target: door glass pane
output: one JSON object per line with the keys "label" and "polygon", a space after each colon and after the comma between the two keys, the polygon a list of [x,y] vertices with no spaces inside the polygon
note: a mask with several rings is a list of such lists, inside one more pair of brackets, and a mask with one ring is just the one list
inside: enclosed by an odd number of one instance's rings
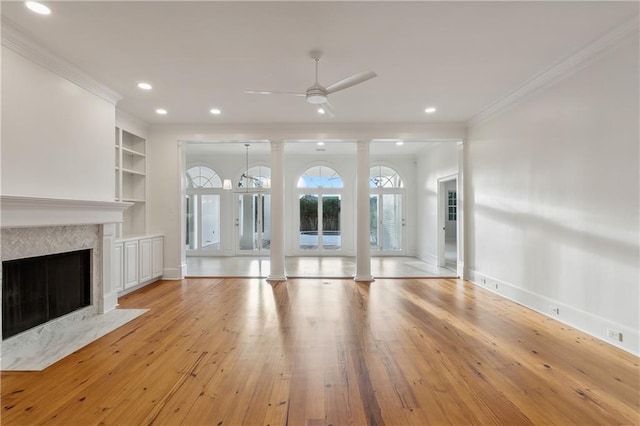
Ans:
{"label": "door glass pane", "polygon": [[256,194],[240,194],[238,197],[238,222],[239,250],[253,250],[257,249],[256,226],[256,205],[255,201]]}
{"label": "door glass pane", "polygon": [[371,195],[370,198],[370,248],[376,250],[378,247],[378,203],[379,195]]}
{"label": "door glass pane", "polygon": [[262,242],[261,248],[266,250],[270,249],[270,241],[271,237],[270,233],[271,219],[271,206],[270,195],[266,194],[260,196],[261,202],[262,220],[261,218]]}
{"label": "door glass pane", "polygon": [[400,194],[384,194],[382,197],[382,250],[402,250],[402,202]]}
{"label": "door glass pane", "polygon": [[318,249],[318,195],[300,195],[299,199],[300,213],[299,248],[307,250],[314,250]]}
{"label": "door glass pane", "polygon": [[202,223],[200,236],[201,246],[203,250],[220,250],[220,195],[201,195],[202,210]]}
{"label": "door glass pane", "polygon": [[187,195],[186,198],[186,242],[185,240],[186,249],[196,249],[196,233],[195,235],[197,219],[196,217],[197,199],[197,195]]}
{"label": "door glass pane", "polygon": [[340,195],[322,195],[322,248],[326,250],[339,250],[341,246],[340,211],[341,205]]}

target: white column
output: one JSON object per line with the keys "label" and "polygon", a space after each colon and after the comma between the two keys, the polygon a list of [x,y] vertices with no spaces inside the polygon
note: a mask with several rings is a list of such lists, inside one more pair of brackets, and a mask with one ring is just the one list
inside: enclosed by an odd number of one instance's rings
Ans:
{"label": "white column", "polygon": [[270,273],[267,279],[268,282],[286,281],[284,247],[284,211],[285,207],[284,202],[284,141],[271,141],[271,231],[270,254]]}
{"label": "white column", "polygon": [[113,223],[107,223],[102,226],[102,241],[100,242],[102,251],[102,294],[98,294],[97,307],[98,313],[104,313],[114,309],[117,305],[117,289],[115,289],[113,281],[116,273],[114,260],[115,258],[115,237],[116,225]]}
{"label": "white column", "polygon": [[458,167],[457,190],[457,228],[456,232],[457,238],[457,276],[464,279],[468,276],[465,270],[465,217],[464,213],[465,199],[464,194],[465,190],[464,180],[465,176],[464,143],[461,141],[457,143],[458,155]]}
{"label": "white column", "polygon": [[356,192],[357,196],[356,203],[356,220],[357,224],[356,231],[356,274],[354,280],[369,282],[374,280],[371,274],[370,243],[370,190],[369,186],[370,170],[370,161],[369,157],[370,145],[370,141],[357,141],[357,171]]}

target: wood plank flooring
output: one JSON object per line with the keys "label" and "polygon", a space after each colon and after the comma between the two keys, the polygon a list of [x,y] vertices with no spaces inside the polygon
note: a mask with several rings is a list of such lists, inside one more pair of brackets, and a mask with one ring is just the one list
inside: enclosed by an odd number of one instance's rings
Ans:
{"label": "wood plank flooring", "polygon": [[640,424],[640,359],[464,281],[453,279],[390,279],[364,284],[345,279],[297,279],[271,285],[260,279],[195,279],[163,281],[120,299],[122,308],[150,308],[149,312],[41,372],[2,372],[2,425],[60,424],[65,425],[335,425],[413,425]]}

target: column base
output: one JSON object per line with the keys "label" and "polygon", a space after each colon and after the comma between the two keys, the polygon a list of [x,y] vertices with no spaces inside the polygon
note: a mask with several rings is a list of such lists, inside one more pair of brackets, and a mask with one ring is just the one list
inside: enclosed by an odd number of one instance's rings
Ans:
{"label": "column base", "polygon": [[354,281],[359,282],[371,282],[375,281],[374,277],[370,275],[357,275],[354,277]]}
{"label": "column base", "polygon": [[276,282],[287,281],[287,279],[286,275],[269,275],[266,280],[268,282]]}

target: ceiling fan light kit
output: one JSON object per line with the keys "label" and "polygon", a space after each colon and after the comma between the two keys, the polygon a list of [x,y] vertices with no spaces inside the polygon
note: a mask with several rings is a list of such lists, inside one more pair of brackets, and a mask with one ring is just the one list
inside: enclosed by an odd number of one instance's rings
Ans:
{"label": "ceiling fan light kit", "polygon": [[320,86],[316,83],[306,91],[306,100],[310,103],[316,105],[325,103],[327,101],[327,97],[326,90]]}
{"label": "ceiling fan light kit", "polygon": [[360,72],[338,81],[326,87],[322,86],[318,81],[318,65],[321,54],[319,51],[312,51],[310,54],[315,63],[315,83],[307,89],[305,93],[280,92],[276,91],[245,91],[245,93],[252,94],[281,94],[305,96],[307,102],[313,105],[322,105],[324,111],[330,116],[334,116],[332,109],[328,103],[328,94],[334,93],[364,82],[377,76],[376,72],[370,71]]}

